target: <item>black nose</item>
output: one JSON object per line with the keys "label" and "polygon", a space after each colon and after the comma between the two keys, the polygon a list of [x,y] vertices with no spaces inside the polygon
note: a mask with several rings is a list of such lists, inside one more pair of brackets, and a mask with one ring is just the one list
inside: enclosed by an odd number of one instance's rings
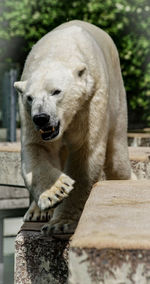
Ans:
{"label": "black nose", "polygon": [[42,114],[34,115],[33,117],[33,121],[36,125],[40,127],[43,126],[49,122],[50,116],[45,113],[40,113]]}

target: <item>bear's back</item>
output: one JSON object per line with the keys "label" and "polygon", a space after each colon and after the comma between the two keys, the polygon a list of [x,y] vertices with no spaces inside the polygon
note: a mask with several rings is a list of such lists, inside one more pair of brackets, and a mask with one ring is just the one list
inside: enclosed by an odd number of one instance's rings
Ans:
{"label": "bear's back", "polygon": [[77,20],[74,20],[63,24],[59,26],[41,38],[33,47],[27,58],[22,78],[26,79],[27,74],[32,73],[39,65],[43,60],[47,60],[59,61],[63,60],[66,62],[70,62],[70,64],[75,64],[76,58],[80,58],[80,61],[84,62],[83,57],[90,58],[94,57],[97,51],[94,47],[95,43],[103,54],[107,65],[114,65],[112,61],[118,58],[117,50],[110,36],[104,31],[96,26],[86,22]]}
{"label": "bear's back", "polygon": [[[69,42],[71,42],[71,40],[75,42],[76,41],[79,47],[79,44],[80,46],[82,40],[85,40],[85,49],[86,47],[88,52],[88,50],[90,42],[95,41],[105,56],[106,58],[109,54],[108,49],[113,51],[114,54],[118,56],[117,50],[115,45],[112,39],[111,38],[105,31],[98,27],[90,23],[78,20],[74,20],[67,22],[57,27],[40,39],[34,47],[46,46],[47,44],[57,46],[57,44],[63,48],[63,44],[64,45],[65,53],[69,47]],[[59,42],[55,42],[58,40],[59,38]]]}

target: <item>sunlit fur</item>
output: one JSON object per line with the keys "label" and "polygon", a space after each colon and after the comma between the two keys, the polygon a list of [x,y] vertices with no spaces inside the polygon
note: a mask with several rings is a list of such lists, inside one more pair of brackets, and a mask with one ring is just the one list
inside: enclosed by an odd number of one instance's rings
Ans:
{"label": "sunlit fur", "polygon": [[[105,32],[98,28],[85,22],[77,21],[73,21],[62,25],[45,36],[33,47],[26,61],[21,80],[21,82],[16,82],[15,86],[20,93],[20,111],[22,127],[22,171],[26,185],[33,195],[35,200],[42,209],[46,209],[48,207],[46,198],[58,189],[57,183],[65,172],[65,178],[72,188],[74,182],[74,190],[70,189],[69,197],[65,199],[57,207],[47,229],[50,233],[52,226],[55,233],[63,226],[64,232],[73,231],[79,218],[86,200],[94,183],[101,179],[102,172],[104,171],[107,179],[129,179],[131,174],[127,144],[127,118],[126,97],[121,74],[118,54],[115,46],[112,40]],[[38,114],[44,112],[50,115],[50,123],[54,124],[60,121],[60,134],[50,141],[46,142],[42,140],[40,133],[35,128],[32,119],[34,115]],[[67,145],[69,154],[66,163],[64,171],[60,171],[59,151],[63,142]],[[32,97],[31,112],[27,111],[27,95]],[[54,96],[52,95],[55,89],[61,90],[61,94]],[[57,203],[54,198],[52,202]]]}

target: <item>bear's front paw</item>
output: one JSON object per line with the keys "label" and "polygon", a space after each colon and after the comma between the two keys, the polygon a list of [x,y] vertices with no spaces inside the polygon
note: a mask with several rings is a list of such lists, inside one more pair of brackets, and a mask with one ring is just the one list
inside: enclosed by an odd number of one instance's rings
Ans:
{"label": "bear's front paw", "polygon": [[50,220],[53,214],[54,209],[44,210],[46,211],[41,211],[39,207],[36,205],[35,201],[33,201],[29,208],[24,217],[24,221],[27,222],[33,222],[37,221],[41,222],[45,222]]}
{"label": "bear's front paw", "polygon": [[60,219],[56,219],[52,220],[48,223],[43,226],[41,231],[44,236],[54,235],[53,236],[59,237],[59,235],[65,235],[65,237],[66,239],[68,235],[68,238],[73,234],[77,226],[77,224],[78,222],[74,220],[64,219],[58,220]]}
{"label": "bear's front paw", "polygon": [[57,204],[61,202],[64,198],[68,197],[69,193],[72,191],[74,182],[71,178],[64,174],[63,173],[60,177],[50,189],[45,191],[41,194],[39,198],[38,205],[39,206],[41,210],[46,210],[44,209],[52,208]]}

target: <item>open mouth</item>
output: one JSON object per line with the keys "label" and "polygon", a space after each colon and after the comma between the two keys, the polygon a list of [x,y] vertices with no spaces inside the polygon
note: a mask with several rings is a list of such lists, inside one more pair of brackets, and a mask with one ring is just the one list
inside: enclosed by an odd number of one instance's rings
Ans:
{"label": "open mouth", "polygon": [[39,130],[41,134],[42,139],[45,140],[50,140],[54,138],[59,134],[60,122],[57,122],[59,123],[55,126],[50,126],[44,127]]}

